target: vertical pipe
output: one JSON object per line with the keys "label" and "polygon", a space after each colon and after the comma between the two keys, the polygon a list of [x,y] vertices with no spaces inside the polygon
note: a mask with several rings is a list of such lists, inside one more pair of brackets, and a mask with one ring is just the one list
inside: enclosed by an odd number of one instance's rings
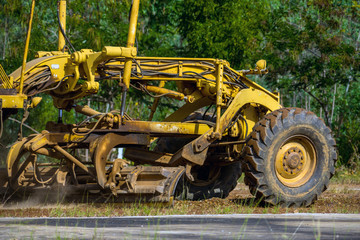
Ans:
{"label": "vertical pipe", "polygon": [[[133,0],[131,11],[129,27],[127,42],[127,48],[134,47],[135,42],[136,30],[136,29],[138,17],[139,5],[140,0]],[[129,89],[132,64],[132,59],[130,58],[126,58],[125,61],[124,67],[123,82],[128,90],[128,87]]]}
{"label": "vertical pipe", "polygon": [[[133,59],[131,58],[125,58],[123,80],[120,84],[121,86],[122,84],[122,99],[120,112],[122,125],[123,123],[124,125],[124,114],[126,102],[126,99],[127,91],[130,86],[130,82],[132,63]],[[140,0],[133,0],[132,2],[130,18],[128,35],[127,42],[127,48],[134,47],[136,34],[136,29],[138,17],[139,6]]]}
{"label": "vertical pipe", "polygon": [[58,123],[62,123],[64,121],[62,120],[63,114],[63,109],[59,109],[58,112]]}
{"label": "vertical pipe", "polygon": [[122,125],[124,122],[123,122],[125,110],[126,97],[127,93],[127,89],[125,85],[123,85],[122,90],[121,105],[120,111],[121,121]]}
{"label": "vertical pipe", "polygon": [[223,69],[224,67],[222,62],[219,62],[217,68],[216,87],[216,112],[217,116],[216,123],[215,131],[216,133],[220,132],[220,121],[221,113],[222,99],[222,95],[223,77]]}
{"label": "vertical pipe", "polygon": [[136,31],[138,17],[139,7],[139,0],[133,0],[131,11],[129,27],[127,43],[127,47],[133,47],[135,43]]}
{"label": "vertical pipe", "polygon": [[31,10],[30,15],[29,25],[27,33],[26,41],[25,45],[23,61],[21,73],[20,83],[19,90],[19,94],[22,94],[23,92],[23,86],[26,64],[28,52],[30,39],[31,31],[32,27],[32,23],[34,11],[35,5],[35,0],[32,0]]}
{"label": "vertical pipe", "polygon": [[[58,3],[59,13],[59,17],[60,23],[65,33],[66,31],[66,0],[60,0]],[[60,26],[59,25],[58,36],[58,51],[63,51],[64,48],[66,43],[65,41],[65,37],[64,37],[60,28]]]}

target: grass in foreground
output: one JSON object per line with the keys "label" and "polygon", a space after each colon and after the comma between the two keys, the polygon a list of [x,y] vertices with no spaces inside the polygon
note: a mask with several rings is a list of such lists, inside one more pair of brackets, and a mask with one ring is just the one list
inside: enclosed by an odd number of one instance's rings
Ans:
{"label": "grass in foreground", "polygon": [[158,204],[134,203],[130,204],[118,203],[70,203],[56,204],[41,206],[40,204],[26,207],[22,204],[15,204],[0,209],[0,217],[79,217],[102,216],[106,217],[125,216],[173,215],[213,214],[236,214],[271,213],[275,214],[286,213],[359,213],[360,197],[360,173],[350,175],[349,172],[344,171],[337,174],[332,180],[329,189],[323,193],[317,201],[311,206],[307,208],[284,208],[277,206],[259,206],[248,190],[247,186],[241,182],[228,198],[224,199],[215,198],[201,201],[175,201],[174,206],[167,206],[163,204]]}

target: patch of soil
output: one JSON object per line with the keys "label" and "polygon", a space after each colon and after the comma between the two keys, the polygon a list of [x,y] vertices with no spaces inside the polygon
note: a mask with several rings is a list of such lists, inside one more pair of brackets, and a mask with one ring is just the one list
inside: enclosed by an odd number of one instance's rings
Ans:
{"label": "patch of soil", "polygon": [[[350,184],[331,184],[328,190],[322,193],[317,201],[309,207],[305,208],[305,207],[296,209],[290,208],[283,208],[275,206],[269,207],[254,207],[254,213],[262,213],[264,209],[268,209],[270,213],[279,213],[296,212],[319,213],[359,213],[360,209],[360,185]],[[254,201],[253,197],[250,193],[245,184],[241,183],[237,185],[235,190],[230,193],[228,199],[240,203],[249,204],[254,206]]]}
{"label": "patch of soil", "polygon": [[167,207],[163,204],[134,204],[112,203],[107,200],[103,200],[99,202],[99,198],[94,202],[83,196],[81,198],[69,196],[60,203],[53,203],[43,204],[44,198],[36,194],[35,199],[27,198],[26,200],[10,201],[0,208],[0,216],[5,217],[45,217],[49,216],[56,217],[96,216],[117,216],[140,215],[161,215],[184,214],[212,214],[275,213],[277,214],[284,213],[359,213],[360,199],[360,185],[352,184],[331,184],[329,189],[323,193],[317,201],[309,207],[305,208],[284,208],[277,206],[260,206],[250,193],[247,187],[244,183],[239,183],[233,192],[231,192],[228,198],[224,199],[215,198],[201,201],[175,201],[174,207]]}

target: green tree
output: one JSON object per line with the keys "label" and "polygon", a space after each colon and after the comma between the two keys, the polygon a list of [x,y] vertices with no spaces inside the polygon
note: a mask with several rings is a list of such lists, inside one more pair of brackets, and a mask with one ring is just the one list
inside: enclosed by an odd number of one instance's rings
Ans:
{"label": "green tree", "polygon": [[[349,148],[349,141],[355,146],[359,146],[358,136],[360,132],[353,128],[353,122],[359,121],[359,104],[352,101],[359,95],[351,90],[358,88],[360,63],[359,54],[360,26],[359,8],[354,6],[352,1],[281,1],[282,3],[272,11],[267,24],[267,30],[265,34],[265,51],[271,64],[270,69],[271,73],[266,77],[270,87],[279,89],[285,95],[284,104],[304,107],[316,112],[323,117],[327,125],[331,126],[338,140],[340,153],[343,162],[347,162],[350,156],[358,147]],[[310,108],[310,101],[314,102]]]}
{"label": "green tree", "polygon": [[224,1],[215,0],[207,1],[202,0],[198,1],[190,0],[184,0],[181,5],[182,11],[179,26],[180,31],[185,43],[185,52],[186,56],[197,57],[205,57],[222,58],[227,60],[236,68],[245,67],[247,63],[253,64],[255,60],[262,57],[264,53],[262,50],[264,22],[267,20],[270,8],[270,1],[252,1],[248,0],[236,1],[232,1],[228,0]]}

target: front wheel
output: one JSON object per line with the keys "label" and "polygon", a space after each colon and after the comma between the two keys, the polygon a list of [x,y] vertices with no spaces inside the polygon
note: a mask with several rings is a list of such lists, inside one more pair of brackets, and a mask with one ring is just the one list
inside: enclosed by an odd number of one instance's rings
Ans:
{"label": "front wheel", "polygon": [[[206,161],[204,166],[194,166],[191,171],[195,181],[191,181],[184,177],[178,184],[176,190],[175,195],[178,200],[201,200],[215,197],[222,198],[226,198],[229,194],[237,185],[237,181],[240,177],[242,173],[241,170],[241,162],[234,162],[224,166],[217,165],[213,162],[208,162]],[[185,138],[163,137],[158,139],[155,150],[160,152],[175,153],[186,144],[195,139],[193,138]],[[196,120],[204,120],[211,123],[215,120],[209,115],[202,116],[204,115],[199,112],[194,112],[185,119],[185,122],[190,122]]]}
{"label": "front wheel", "polygon": [[192,168],[192,174],[195,180],[192,182],[185,177],[184,176],[183,181],[178,184],[176,190],[175,195],[178,200],[200,200],[207,199],[215,197],[222,198],[226,198],[229,194],[237,185],[237,181],[241,175],[241,166],[240,162],[235,162],[225,166],[216,166],[212,165],[196,166]]}
{"label": "front wheel", "polygon": [[264,202],[275,205],[279,204],[287,207],[292,206],[310,206],[327,187],[330,179],[334,173],[334,168],[337,157],[335,146],[335,141],[331,135],[331,131],[324,123],[324,122],[313,113],[299,108],[284,108],[275,111],[267,115],[253,127],[253,131],[249,137],[244,151],[245,155],[244,158],[243,170],[245,174],[245,182],[249,187],[253,195]]}

